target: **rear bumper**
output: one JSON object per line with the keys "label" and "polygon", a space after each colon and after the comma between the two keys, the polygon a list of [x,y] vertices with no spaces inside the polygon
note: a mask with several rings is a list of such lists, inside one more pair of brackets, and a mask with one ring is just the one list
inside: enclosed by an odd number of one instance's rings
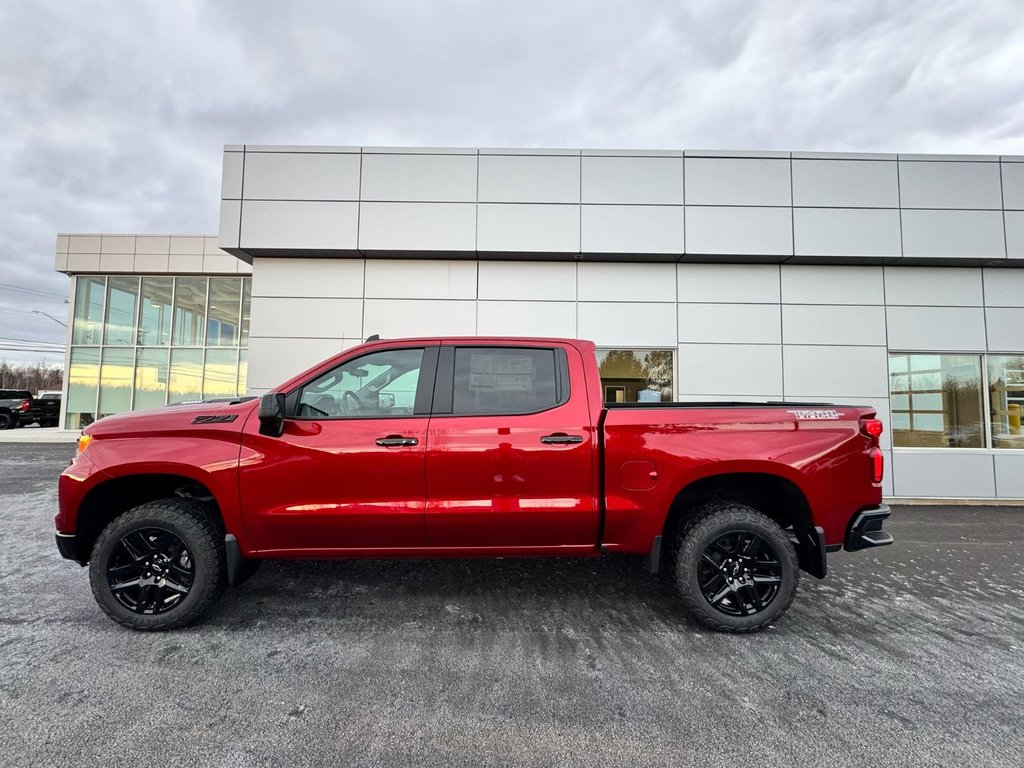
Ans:
{"label": "rear bumper", "polygon": [[853,519],[849,525],[845,536],[844,547],[847,551],[854,551],[893,544],[893,536],[883,529],[883,523],[890,516],[891,511],[888,505],[881,504],[876,507],[860,511]]}

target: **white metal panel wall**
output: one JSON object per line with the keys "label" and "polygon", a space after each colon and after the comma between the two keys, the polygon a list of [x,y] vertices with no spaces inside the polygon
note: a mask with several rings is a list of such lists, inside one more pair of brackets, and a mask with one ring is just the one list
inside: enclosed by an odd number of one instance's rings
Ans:
{"label": "white metal panel wall", "polygon": [[[385,255],[442,252],[461,257],[585,257],[628,261],[731,260],[816,263],[987,264],[1024,259],[1024,165],[1019,158],[858,154],[660,151],[228,146],[224,152],[219,245],[243,257],[281,255]],[[89,252],[71,249],[62,264],[84,265],[91,260],[71,257]],[[128,268],[111,255],[111,270]]]}
{"label": "white metal panel wall", "polygon": [[[676,350],[677,399],[779,399],[845,402],[873,406],[888,425],[888,352],[1024,351],[1024,300],[1016,270],[965,267],[901,269],[866,266],[703,264],[651,264],[379,258],[313,259],[257,257],[254,270],[249,383],[254,392],[264,391],[306,367],[375,333],[395,337],[435,334],[554,335],[589,338],[604,347],[656,347]],[[892,449],[888,430],[882,439],[888,461],[887,494],[980,498],[1021,496],[1019,476],[1024,457],[1011,452],[943,449]]]}

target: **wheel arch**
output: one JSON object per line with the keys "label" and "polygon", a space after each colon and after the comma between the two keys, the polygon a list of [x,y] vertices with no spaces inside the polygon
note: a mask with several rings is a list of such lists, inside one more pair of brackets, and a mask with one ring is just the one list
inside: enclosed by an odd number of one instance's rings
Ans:
{"label": "wheel arch", "polygon": [[78,510],[76,525],[79,563],[85,565],[89,560],[96,541],[103,529],[115,519],[129,510],[147,502],[178,497],[193,499],[202,502],[210,517],[224,536],[225,525],[220,505],[211,489],[210,484],[194,477],[172,472],[145,472],[117,476],[102,482],[91,488],[83,498]]}
{"label": "wheel arch", "polygon": [[715,501],[730,501],[746,505],[765,514],[794,536],[801,569],[819,578],[825,576],[825,545],[820,529],[815,527],[812,509],[806,495],[793,480],[776,473],[764,471],[735,471],[709,475],[693,480],[678,492],[669,506],[661,532],[661,541],[670,542],[689,518],[705,504]]}

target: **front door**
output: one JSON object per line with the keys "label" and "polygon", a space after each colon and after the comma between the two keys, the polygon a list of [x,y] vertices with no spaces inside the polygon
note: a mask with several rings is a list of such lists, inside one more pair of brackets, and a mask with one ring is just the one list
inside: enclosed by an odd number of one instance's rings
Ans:
{"label": "front door", "polygon": [[420,347],[372,352],[347,361],[287,394],[289,414],[281,437],[261,436],[257,418],[251,417],[244,428],[240,473],[240,494],[245,523],[257,550],[302,550],[310,554],[348,549],[421,547],[426,543],[424,520],[425,490],[425,454],[430,393],[437,347]]}
{"label": "front door", "polygon": [[[578,352],[561,348],[442,346],[428,438],[427,465],[427,530],[431,547],[545,547],[596,544],[598,512],[594,491],[594,454],[596,447],[585,390],[583,365]],[[570,391],[569,381],[580,382],[577,391]]]}

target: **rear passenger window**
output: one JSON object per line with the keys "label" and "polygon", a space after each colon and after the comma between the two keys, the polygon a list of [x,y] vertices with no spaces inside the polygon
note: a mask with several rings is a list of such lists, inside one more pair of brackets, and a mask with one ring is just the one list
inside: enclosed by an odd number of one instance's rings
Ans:
{"label": "rear passenger window", "polygon": [[543,411],[564,402],[568,393],[562,393],[557,369],[555,350],[546,349],[484,347],[460,347],[455,350],[452,411],[456,415],[485,414],[522,414]]}

